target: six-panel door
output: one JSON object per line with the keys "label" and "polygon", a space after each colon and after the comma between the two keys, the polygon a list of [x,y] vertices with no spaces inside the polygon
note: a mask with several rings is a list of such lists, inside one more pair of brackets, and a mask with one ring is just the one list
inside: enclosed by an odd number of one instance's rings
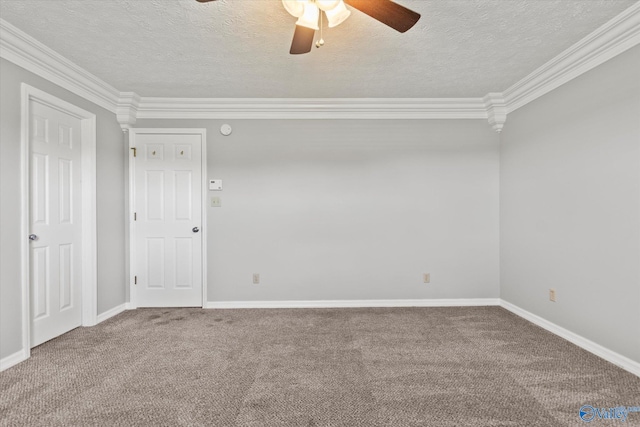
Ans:
{"label": "six-panel door", "polygon": [[133,269],[137,283],[134,287],[136,305],[142,307],[202,306],[202,259],[201,206],[201,168],[202,136],[197,134],[136,134],[135,139],[136,156],[134,160],[135,166],[134,201],[135,205],[134,238],[136,264]]}
{"label": "six-panel door", "polygon": [[30,172],[30,272],[31,347],[36,346],[81,325],[82,317],[81,296],[81,232],[81,127],[79,119],[31,99],[29,120]]}

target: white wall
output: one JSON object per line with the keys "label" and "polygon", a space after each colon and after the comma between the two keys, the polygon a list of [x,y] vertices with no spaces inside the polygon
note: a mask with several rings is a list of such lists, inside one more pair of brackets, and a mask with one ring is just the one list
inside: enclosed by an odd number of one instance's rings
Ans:
{"label": "white wall", "polygon": [[113,114],[3,59],[0,62],[0,159],[0,360],[21,350],[21,296],[20,255],[21,239],[26,238],[20,234],[20,190],[20,113],[21,99],[20,84],[23,82],[49,93],[97,115],[97,188],[98,300],[98,315],[125,302],[124,245],[125,240],[124,231],[124,147],[121,130]]}
{"label": "white wall", "polygon": [[[495,298],[499,297],[498,246],[498,137],[484,120],[248,120],[230,121],[234,129],[232,136],[224,137],[219,132],[221,121],[164,120],[139,120],[137,127],[206,127],[208,136],[208,177],[223,179],[225,189],[220,193],[209,193],[222,198],[222,208],[208,208],[208,296],[210,301],[245,301],[443,298]],[[431,272],[432,284],[422,283],[422,272]],[[252,273],[261,273],[261,284],[252,285]]]}
{"label": "white wall", "polygon": [[[635,47],[509,115],[501,140],[501,229],[501,295],[503,299],[640,363],[640,47]],[[557,303],[548,301],[548,288],[557,290]]]}

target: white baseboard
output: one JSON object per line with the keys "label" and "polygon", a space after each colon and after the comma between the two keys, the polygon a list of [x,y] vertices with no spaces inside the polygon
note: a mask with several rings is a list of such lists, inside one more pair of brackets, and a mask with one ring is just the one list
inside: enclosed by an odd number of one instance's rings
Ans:
{"label": "white baseboard", "polygon": [[98,324],[106,320],[123,312],[127,309],[127,305],[126,303],[117,306],[98,315],[97,318],[97,324]]}
{"label": "white baseboard", "polygon": [[[26,351],[23,349],[0,360],[0,372],[5,370],[23,361],[27,360],[30,356],[30,351]],[[100,314],[96,318],[96,325],[126,310],[126,304],[122,304]]]}
{"label": "white baseboard", "polygon": [[504,300],[500,300],[500,305],[504,308],[517,315],[570,342],[635,375],[640,377],[640,363],[634,361],[628,358],[570,331]]}
{"label": "white baseboard", "polygon": [[30,356],[30,352],[23,349],[4,358],[0,359],[0,372],[5,370],[25,360],[27,360]]}
{"label": "white baseboard", "polygon": [[499,306],[501,301],[497,298],[478,298],[476,299],[403,299],[381,300],[307,300],[273,301],[212,301],[206,302],[203,308],[212,309],[266,308],[362,308],[385,307],[444,307],[467,306]]}

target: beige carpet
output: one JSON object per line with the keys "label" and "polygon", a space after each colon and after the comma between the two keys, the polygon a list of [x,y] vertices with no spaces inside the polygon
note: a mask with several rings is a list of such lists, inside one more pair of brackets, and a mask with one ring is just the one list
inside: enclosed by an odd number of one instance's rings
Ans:
{"label": "beige carpet", "polygon": [[[585,426],[578,413],[583,404],[601,408],[640,405],[640,379],[496,306],[463,308],[211,310],[193,309],[141,309],[124,313],[92,328],[80,328],[33,349],[32,358],[0,374],[0,426],[363,426]],[[588,426],[640,425],[640,413],[630,413],[626,422],[594,419]]]}

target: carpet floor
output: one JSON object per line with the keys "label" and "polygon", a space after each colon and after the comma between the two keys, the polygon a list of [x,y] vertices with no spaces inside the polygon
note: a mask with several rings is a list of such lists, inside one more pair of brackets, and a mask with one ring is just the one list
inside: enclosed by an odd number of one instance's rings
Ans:
{"label": "carpet floor", "polygon": [[[451,308],[281,309],[206,310],[200,309],[142,309],[127,311],[92,328],[79,328],[33,349],[31,359],[0,373],[0,426],[345,426],[362,427],[387,426],[551,426],[585,426],[578,413],[583,404],[599,408],[640,405],[640,378],[619,368],[499,307],[457,307]],[[640,413],[629,413],[625,426],[640,425]],[[618,425],[619,420],[595,420],[592,425]]]}

